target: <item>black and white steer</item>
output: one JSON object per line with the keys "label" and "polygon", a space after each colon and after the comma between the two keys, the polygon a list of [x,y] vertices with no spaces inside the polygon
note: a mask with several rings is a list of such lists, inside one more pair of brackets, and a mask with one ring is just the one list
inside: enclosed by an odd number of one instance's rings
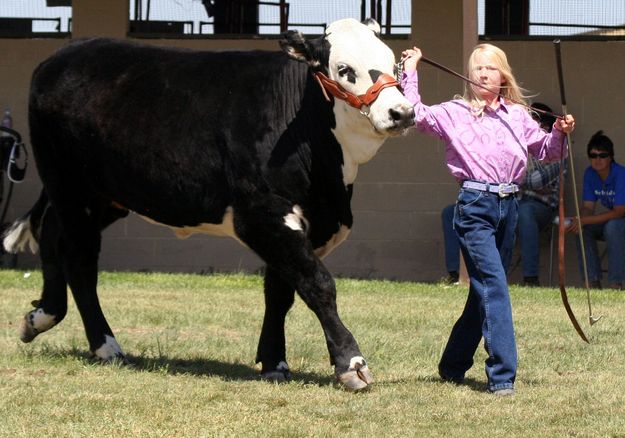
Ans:
{"label": "black and white steer", "polygon": [[96,289],[101,230],[130,211],[152,222],[170,227],[180,238],[196,232],[232,236],[260,256],[266,263],[264,294],[266,309],[256,357],[265,378],[283,381],[289,374],[285,351],[285,316],[294,301],[295,290],[320,321],[337,378],[349,389],[360,390],[374,381],[358,345],[337,314],[335,283],[321,259],[345,239],[353,223],[350,200],[358,166],[372,158],[387,137],[400,134],[413,124],[414,112],[394,81],[394,54],[379,38],[378,24],[347,19],[333,22],[321,38],[307,40],[298,30],[285,33],[281,42],[282,51],[196,51],[158,47],[105,39],[90,39],[71,43],[43,62],[33,74],[29,105],[30,136],[37,166],[44,188],[40,199],[29,213],[15,222],[3,241],[9,251],[21,250],[27,243],[39,244],[44,282],[42,294],[25,318],[20,338],[26,343],[60,322],[67,313],[67,289],[69,285],[84,323],[91,353],[105,361],[125,358],[100,308]]}

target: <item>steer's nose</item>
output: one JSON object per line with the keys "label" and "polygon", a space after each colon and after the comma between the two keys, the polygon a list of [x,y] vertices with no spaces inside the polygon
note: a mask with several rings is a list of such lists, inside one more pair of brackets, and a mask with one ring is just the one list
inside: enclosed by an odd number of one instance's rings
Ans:
{"label": "steer's nose", "polygon": [[414,123],[414,107],[407,105],[399,105],[395,107],[388,110],[390,118],[397,127],[402,128],[406,128],[412,126]]}

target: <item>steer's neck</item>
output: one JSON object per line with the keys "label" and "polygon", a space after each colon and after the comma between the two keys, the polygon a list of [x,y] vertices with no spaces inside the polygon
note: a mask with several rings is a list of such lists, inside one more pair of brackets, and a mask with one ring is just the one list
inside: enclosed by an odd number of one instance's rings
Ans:
{"label": "steer's neck", "polygon": [[344,161],[343,168],[343,180],[346,185],[354,183],[357,175],[359,165],[367,162],[373,158],[383,143],[385,138],[375,136],[358,134],[353,132],[348,133],[338,130],[334,130],[334,134],[341,146]]}

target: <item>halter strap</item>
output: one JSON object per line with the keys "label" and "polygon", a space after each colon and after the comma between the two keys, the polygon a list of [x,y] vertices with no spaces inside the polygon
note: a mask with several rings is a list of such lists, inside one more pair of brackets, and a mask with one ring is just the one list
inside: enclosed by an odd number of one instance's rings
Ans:
{"label": "halter strap", "polygon": [[370,106],[378,97],[381,90],[390,87],[399,87],[397,80],[390,75],[385,73],[381,74],[373,85],[367,89],[365,94],[358,96],[346,90],[337,82],[329,78],[321,72],[315,72],[314,76],[319,83],[326,98],[329,101],[328,93],[337,98],[346,102],[351,106],[359,110],[364,106]]}

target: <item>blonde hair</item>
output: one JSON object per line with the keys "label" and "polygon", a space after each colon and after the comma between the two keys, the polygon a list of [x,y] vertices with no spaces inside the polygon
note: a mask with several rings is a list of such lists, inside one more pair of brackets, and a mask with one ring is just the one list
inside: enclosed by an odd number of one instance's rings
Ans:
{"label": "blonde hair", "polygon": [[[504,98],[507,103],[517,102],[518,103],[527,104],[527,100],[529,96],[525,94],[526,90],[519,86],[513,74],[505,53],[502,49],[487,43],[476,45],[469,58],[467,65],[467,72],[469,77],[473,80],[472,74],[476,66],[475,58],[479,54],[485,52],[491,54],[496,68],[498,69],[502,77],[502,83],[500,93]],[[465,83],[464,90],[464,94],[460,97],[471,105],[474,115],[479,116],[483,114],[486,103],[475,91],[473,86],[469,83]]]}

